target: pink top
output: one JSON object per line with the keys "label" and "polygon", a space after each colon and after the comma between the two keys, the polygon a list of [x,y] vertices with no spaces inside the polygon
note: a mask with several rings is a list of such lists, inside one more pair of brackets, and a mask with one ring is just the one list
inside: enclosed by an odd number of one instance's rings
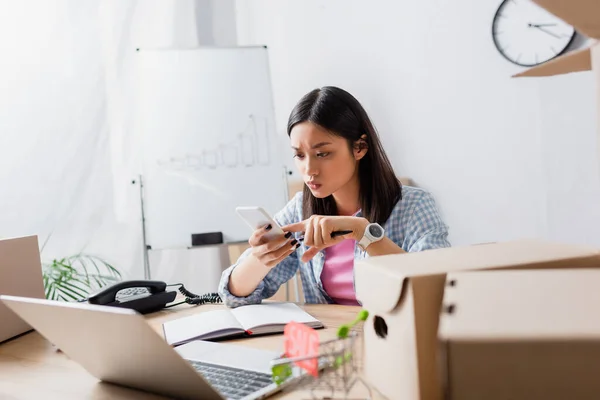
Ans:
{"label": "pink top", "polygon": [[354,254],[355,246],[355,241],[352,239],[346,239],[335,245],[325,249],[325,261],[321,276],[321,280],[324,288],[327,293],[336,303],[346,305],[360,305],[357,301],[353,285]]}

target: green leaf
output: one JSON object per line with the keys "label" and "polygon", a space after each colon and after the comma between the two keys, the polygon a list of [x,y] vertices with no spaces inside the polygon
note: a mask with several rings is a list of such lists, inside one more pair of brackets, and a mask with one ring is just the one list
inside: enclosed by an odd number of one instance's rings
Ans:
{"label": "green leaf", "polygon": [[89,258],[92,264],[95,268],[97,273],[99,274],[101,273],[99,268],[97,264],[93,258],[91,257]]}
{"label": "green leaf", "polygon": [[104,281],[96,276],[93,276],[92,278],[96,286],[100,287],[104,285]]}
{"label": "green leaf", "polygon": [[55,300],[54,293],[54,289],[52,284],[50,283],[48,283],[45,287],[45,294],[47,299]]}
{"label": "green leaf", "polygon": [[67,281],[68,282],[62,282],[62,284],[57,286],[58,290],[65,295],[75,300],[79,300],[87,297],[87,293],[83,290],[75,285],[74,285]]}
{"label": "green leaf", "polygon": [[56,285],[52,284],[50,286],[50,296],[49,298],[53,300],[57,300],[57,298],[55,286]]}
{"label": "green leaf", "polygon": [[48,299],[69,301],[70,300],[81,300],[88,296],[92,290],[96,290],[108,284],[115,283],[121,279],[121,273],[112,265],[99,257],[79,253],[74,255],[53,260],[49,263],[43,265],[43,279],[45,290],[45,294]]}

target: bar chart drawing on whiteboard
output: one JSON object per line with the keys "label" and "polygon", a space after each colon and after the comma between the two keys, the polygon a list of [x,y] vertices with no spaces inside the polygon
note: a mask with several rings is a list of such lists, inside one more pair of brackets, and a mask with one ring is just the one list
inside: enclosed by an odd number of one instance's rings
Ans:
{"label": "bar chart drawing on whiteboard", "polygon": [[[268,166],[271,162],[269,154],[269,128],[267,119],[258,117],[254,115],[249,115],[246,127],[241,131],[234,135],[235,139],[219,144],[214,148],[198,149],[198,152],[190,152],[186,154],[157,160],[158,166],[168,170],[190,170],[226,168],[244,168],[260,166]],[[219,136],[230,137],[225,132]]]}

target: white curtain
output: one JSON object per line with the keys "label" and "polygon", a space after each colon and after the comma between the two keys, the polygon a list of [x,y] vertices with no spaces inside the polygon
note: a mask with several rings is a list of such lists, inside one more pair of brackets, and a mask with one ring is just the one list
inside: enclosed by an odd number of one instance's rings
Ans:
{"label": "white curtain", "polygon": [[0,8],[0,238],[34,234],[39,236],[43,262],[81,252],[100,256],[115,265],[126,278],[141,278],[143,271],[139,187],[130,183],[139,174],[137,148],[132,123],[135,48],[198,46],[198,15],[203,15],[203,1],[189,0],[32,0],[2,1]]}

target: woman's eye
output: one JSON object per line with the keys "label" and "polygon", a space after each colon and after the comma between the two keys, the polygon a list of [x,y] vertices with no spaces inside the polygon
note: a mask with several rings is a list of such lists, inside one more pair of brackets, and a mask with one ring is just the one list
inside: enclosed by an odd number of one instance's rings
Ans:
{"label": "woman's eye", "polygon": [[328,156],[331,153],[327,152],[322,152],[324,153],[317,153],[317,157],[323,158]]}
{"label": "woman's eye", "polygon": [[302,159],[304,156],[301,154],[296,153],[293,157],[294,158]]}

